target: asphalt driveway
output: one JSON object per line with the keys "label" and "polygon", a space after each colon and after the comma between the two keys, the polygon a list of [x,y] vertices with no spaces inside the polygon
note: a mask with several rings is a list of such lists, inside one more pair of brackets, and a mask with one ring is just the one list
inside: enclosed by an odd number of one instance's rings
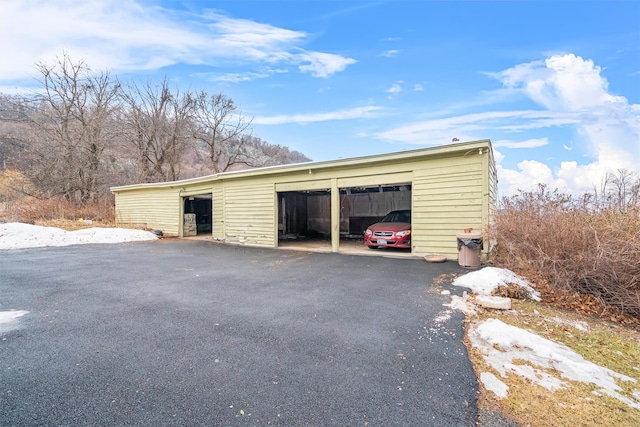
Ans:
{"label": "asphalt driveway", "polygon": [[3,332],[0,344],[0,426],[17,425],[290,426],[475,426],[477,382],[462,342],[462,316],[441,306],[450,298],[428,290],[433,278],[445,273],[464,272],[456,263],[430,264],[418,259],[397,259],[244,248],[199,241],[167,240],[156,242],[0,251],[0,310],[26,310],[30,313],[20,318],[15,329]]}

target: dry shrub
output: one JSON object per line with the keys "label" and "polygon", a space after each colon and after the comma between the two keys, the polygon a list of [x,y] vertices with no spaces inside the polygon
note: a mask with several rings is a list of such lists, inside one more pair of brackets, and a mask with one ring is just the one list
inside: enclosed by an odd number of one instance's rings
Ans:
{"label": "dry shrub", "polygon": [[4,220],[28,223],[47,223],[64,220],[76,221],[80,219],[84,219],[106,224],[115,224],[115,212],[112,199],[93,202],[80,203],[67,200],[63,197],[52,197],[52,198],[41,200],[33,198],[24,198],[18,203],[14,203],[13,208],[4,215]]}
{"label": "dry shrub", "polygon": [[541,186],[534,192],[524,192],[504,200],[491,231],[491,237],[497,241],[492,256],[496,265],[522,272],[544,284],[541,288],[544,300],[590,311],[598,310],[610,316],[618,314],[640,318],[640,204],[636,198],[625,199],[623,204],[616,198],[588,195],[579,200]]}

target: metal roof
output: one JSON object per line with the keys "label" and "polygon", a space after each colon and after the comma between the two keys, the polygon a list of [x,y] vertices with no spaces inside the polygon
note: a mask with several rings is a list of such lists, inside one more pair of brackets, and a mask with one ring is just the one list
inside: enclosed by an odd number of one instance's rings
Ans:
{"label": "metal roof", "polygon": [[377,163],[399,162],[427,157],[451,154],[457,152],[470,152],[478,149],[487,148],[492,151],[490,139],[484,139],[475,141],[457,143],[399,152],[335,160],[298,163],[232,171],[192,178],[174,181],[134,184],[122,186],[111,187],[110,190],[115,193],[123,191],[151,188],[160,188],[173,187],[178,185],[195,184],[228,179],[240,179],[261,176],[300,172],[309,170],[314,171],[369,165]]}

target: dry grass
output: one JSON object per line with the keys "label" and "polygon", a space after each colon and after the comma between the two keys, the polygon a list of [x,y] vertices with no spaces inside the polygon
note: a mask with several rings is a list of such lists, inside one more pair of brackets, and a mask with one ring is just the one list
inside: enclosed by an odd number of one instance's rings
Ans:
{"label": "dry grass", "polygon": [[[514,301],[514,312],[483,311],[473,322],[489,318],[498,318],[504,322],[533,332],[552,341],[566,345],[589,361],[635,379],[638,383],[618,382],[627,395],[640,388],[640,332],[635,328],[609,322],[600,318],[565,310],[554,306],[530,302]],[[568,387],[552,392],[528,380],[513,374],[508,374],[508,378],[501,378],[509,387],[508,397],[501,399],[482,387],[478,405],[499,411],[523,426],[537,427],[550,426],[572,426],[597,427],[605,425],[628,426],[640,425],[640,412],[611,397],[594,394],[595,389],[592,385],[563,379]],[[469,347],[470,358],[478,375],[482,372],[493,372],[497,377],[501,376],[487,365],[477,349]],[[547,373],[560,379],[559,373],[546,369]]]}
{"label": "dry grass", "polygon": [[[475,321],[495,316],[506,323],[534,332],[542,337],[568,346],[588,361],[635,379],[637,383],[617,382],[627,397],[640,388],[640,227],[640,180],[622,171],[618,177],[612,177],[608,184],[616,184],[578,199],[540,186],[537,191],[525,192],[504,200],[488,235],[496,244],[490,256],[495,266],[512,270],[534,282],[541,293],[543,303],[513,301],[516,315],[483,310]],[[508,395],[504,400],[481,387],[480,405],[500,411],[523,426],[590,426],[614,425],[622,427],[640,425],[640,412],[611,397],[594,394],[593,385],[563,380],[570,387],[552,392],[523,378],[510,374],[505,381],[509,387]],[[478,350],[469,347],[469,355],[478,374],[487,371],[500,376],[487,365]],[[547,373],[559,378],[559,373],[546,369]]]}
{"label": "dry grass", "polygon": [[[13,201],[10,208],[0,212],[0,221],[19,222],[58,227],[66,229],[70,231],[74,229],[83,228],[88,225],[93,226],[115,226],[115,211],[112,200],[89,203],[80,203],[68,201],[61,197],[42,200],[28,197],[24,197],[19,200]],[[82,220],[90,220],[91,224],[83,223]]]}

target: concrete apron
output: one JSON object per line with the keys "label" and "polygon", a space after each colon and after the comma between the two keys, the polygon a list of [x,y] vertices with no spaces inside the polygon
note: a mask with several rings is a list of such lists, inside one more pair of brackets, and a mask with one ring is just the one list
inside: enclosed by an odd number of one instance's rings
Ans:
{"label": "concrete apron", "polygon": [[[341,239],[339,246],[339,253],[367,256],[380,256],[392,258],[423,258],[420,256],[412,254],[410,250],[406,249],[386,248],[379,248],[375,250],[370,249],[364,245],[363,240],[351,239]],[[331,240],[311,239],[309,240],[283,240],[278,242],[278,249],[310,252],[327,253],[331,253]],[[198,240],[215,241],[211,235],[202,235],[198,236],[183,237],[184,240]]]}

